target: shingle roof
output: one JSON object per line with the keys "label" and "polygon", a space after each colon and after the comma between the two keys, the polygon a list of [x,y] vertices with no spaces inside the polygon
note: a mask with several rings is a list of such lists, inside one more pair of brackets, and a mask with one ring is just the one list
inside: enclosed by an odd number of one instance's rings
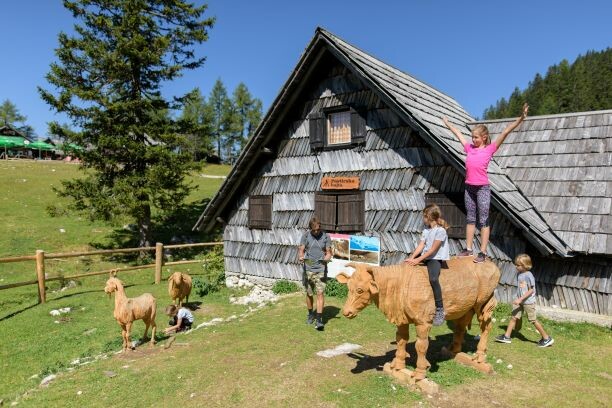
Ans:
{"label": "shingle roof", "polygon": [[[446,116],[469,137],[469,130],[466,125],[474,120],[454,99],[409,75],[371,56],[323,29],[318,28],[313,39],[306,49],[295,69],[252,138],[246,146],[237,163],[217,194],[209,204],[193,229],[210,228],[245,178],[273,128],[277,119],[294,92],[307,74],[309,65],[315,64],[322,47],[329,51],[374,90],[384,102],[392,108],[440,154],[445,157],[459,172],[465,173],[463,147],[443,124],[442,117]],[[489,168],[493,204],[516,225],[524,231],[527,239],[544,253],[557,253],[566,257],[568,248],[556,235],[516,186],[497,164],[492,163]]]}
{"label": "shingle roof", "polygon": [[[531,117],[509,136],[496,154],[494,159],[505,172],[529,199],[558,236],[562,239],[576,252],[603,254],[612,254],[612,239],[610,225],[612,210],[612,110]],[[511,120],[473,122],[470,126],[480,123],[486,124],[493,138],[503,130]]]}

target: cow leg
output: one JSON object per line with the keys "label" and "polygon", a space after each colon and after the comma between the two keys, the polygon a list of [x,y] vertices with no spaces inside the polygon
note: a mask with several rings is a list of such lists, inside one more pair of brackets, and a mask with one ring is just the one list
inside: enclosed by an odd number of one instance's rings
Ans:
{"label": "cow leg", "polygon": [[496,299],[492,296],[483,306],[477,316],[480,324],[481,334],[480,339],[477,346],[476,356],[475,360],[479,363],[486,363],[486,354],[488,337],[492,327],[492,315],[494,310],[497,303]]}
{"label": "cow leg", "polygon": [[395,357],[391,364],[391,368],[395,370],[400,370],[404,369],[406,365],[405,361],[409,356],[406,350],[406,348],[409,338],[409,325],[407,324],[397,326],[396,337],[397,348],[396,350]]}
{"label": "cow leg", "polygon": [[455,320],[454,323],[453,341],[450,348],[450,352],[453,356],[460,352],[461,352],[467,325],[471,322],[474,312],[473,310],[469,310],[465,315],[460,318]]}
{"label": "cow leg", "polygon": [[429,337],[429,332],[432,325],[428,323],[416,325],[417,340],[415,346],[417,353],[417,358],[416,369],[413,377],[417,380],[423,380],[426,376],[426,372],[430,365],[426,357],[428,347]]}

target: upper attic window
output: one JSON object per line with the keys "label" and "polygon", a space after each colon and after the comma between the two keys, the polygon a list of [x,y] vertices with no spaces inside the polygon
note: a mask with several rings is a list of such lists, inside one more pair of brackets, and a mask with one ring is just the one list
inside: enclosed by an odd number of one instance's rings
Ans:
{"label": "upper attic window", "polygon": [[314,112],[308,115],[310,144],[312,150],[320,150],[346,148],[365,143],[365,138],[367,131],[366,125],[365,112],[359,112],[352,108],[347,106],[341,106]]}
{"label": "upper attic window", "polygon": [[327,118],[327,145],[331,145],[346,144],[351,142],[351,111],[342,111],[344,112],[330,113]]}

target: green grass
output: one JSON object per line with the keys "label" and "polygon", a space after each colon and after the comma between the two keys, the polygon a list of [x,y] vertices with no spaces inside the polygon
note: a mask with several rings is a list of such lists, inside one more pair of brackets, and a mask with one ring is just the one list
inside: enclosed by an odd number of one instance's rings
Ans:
{"label": "green grass", "polygon": [[[112,315],[113,301],[102,292],[106,276],[83,278],[77,287],[60,292],[58,282],[49,282],[48,304],[36,306],[36,285],[0,291],[0,401],[19,401],[19,406],[211,406],[243,405],[273,407],[314,405],[340,407],[367,406],[490,406],[494,400],[501,406],[523,407],[540,406],[606,406],[611,382],[612,335],[609,330],[586,324],[564,324],[543,320],[544,326],[556,340],[555,346],[543,350],[534,345],[540,336],[526,321],[520,336],[509,345],[489,341],[488,359],[498,374],[488,377],[440,356],[439,350],[450,341],[450,329],[444,325],[432,331],[428,357],[432,365],[428,376],[442,386],[442,394],[431,399],[395,382],[381,372],[382,365],[393,358],[395,330],[372,305],[351,321],[341,316],[342,298],[327,298],[326,314],[328,321],[324,333],[306,325],[303,295],[288,295],[278,302],[246,317],[178,336],[174,346],[164,351],[165,337],[158,335],[159,345],[150,351],[143,345],[136,352],[114,356],[121,344],[120,330]],[[5,228],[0,240],[0,257],[33,254],[36,249],[61,252],[116,245],[119,226],[88,222],[74,215],[48,216],[44,209],[50,204],[64,205],[48,187],[61,179],[78,175],[76,166],[63,163],[0,161],[0,181],[6,193],[0,201]],[[158,299],[158,334],[167,323],[162,311],[169,299],[166,285],[153,285],[153,270],[121,274],[129,297],[151,291]],[[203,303],[196,312],[196,324],[218,317],[240,316],[248,307],[229,304],[228,297],[236,293],[224,289],[201,298],[194,296],[189,300]],[[47,272],[52,275],[92,271],[125,265],[123,258],[100,257],[48,261]],[[192,209],[185,218],[194,217],[223,181],[194,175],[193,180],[199,187],[190,198]],[[0,284],[35,278],[34,264],[0,264]],[[351,355],[327,359],[316,356],[316,352],[347,342],[359,344],[363,347]],[[211,279],[201,263],[164,269],[163,277],[178,269],[197,277]],[[492,335],[500,334],[508,321],[509,308],[501,305],[495,313],[496,322]],[[416,354],[414,350],[415,331],[411,326],[408,365],[414,367]],[[92,358],[108,352],[108,357],[74,368],[73,360]],[[57,373],[59,377],[46,388],[37,387],[43,375]],[[49,315],[50,310],[68,306],[73,310],[61,319]],[[227,168],[208,166],[201,171],[206,174],[226,174]],[[476,324],[466,338],[467,351],[476,347],[472,335],[477,333]],[[140,338],[145,325],[137,321],[131,338]],[[193,223],[194,218],[184,220],[185,224]],[[172,234],[171,224],[164,233]]]}

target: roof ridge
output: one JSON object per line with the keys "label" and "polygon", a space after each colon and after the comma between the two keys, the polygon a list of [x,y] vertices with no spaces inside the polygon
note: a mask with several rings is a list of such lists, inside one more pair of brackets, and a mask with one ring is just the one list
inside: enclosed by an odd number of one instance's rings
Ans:
{"label": "roof ridge", "polygon": [[402,70],[393,65],[388,63],[368,52],[348,42],[342,38],[327,30],[319,26],[315,31],[330,37],[335,41],[343,43],[346,47],[351,48],[360,52],[374,59],[382,64],[415,81],[430,88],[434,91],[447,98],[448,98],[458,105],[461,106],[457,100],[453,97],[449,95],[430,84]]}
{"label": "roof ridge", "polygon": [[[607,110],[602,110],[579,112],[575,112],[556,114],[529,116],[525,117],[525,121],[530,120],[535,120],[555,118],[569,117],[578,116],[585,116],[599,114],[612,114],[612,109],[605,109]],[[467,125],[486,123],[493,123],[506,122],[514,119],[517,117],[510,117],[506,118],[487,120],[483,120],[475,121],[467,123]]]}

